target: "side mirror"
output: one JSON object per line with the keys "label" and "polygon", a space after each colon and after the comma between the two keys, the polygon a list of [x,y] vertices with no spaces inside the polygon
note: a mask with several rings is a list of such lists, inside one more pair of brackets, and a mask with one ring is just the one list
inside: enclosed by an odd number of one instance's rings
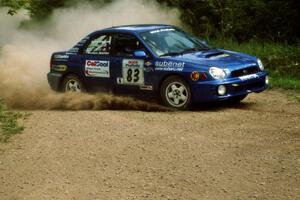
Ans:
{"label": "side mirror", "polygon": [[134,57],[137,58],[143,59],[147,58],[147,56],[146,52],[142,50],[139,50],[134,52]]}

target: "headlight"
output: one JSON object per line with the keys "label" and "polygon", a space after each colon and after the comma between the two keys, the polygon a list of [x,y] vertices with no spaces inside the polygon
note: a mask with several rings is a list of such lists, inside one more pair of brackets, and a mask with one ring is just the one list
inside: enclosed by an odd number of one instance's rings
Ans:
{"label": "headlight", "polygon": [[225,71],[219,68],[215,67],[211,67],[209,70],[210,75],[215,79],[220,80],[226,79],[225,78],[226,74]]}
{"label": "headlight", "polygon": [[262,62],[259,58],[257,61],[258,65],[261,70],[264,70],[264,67]]}

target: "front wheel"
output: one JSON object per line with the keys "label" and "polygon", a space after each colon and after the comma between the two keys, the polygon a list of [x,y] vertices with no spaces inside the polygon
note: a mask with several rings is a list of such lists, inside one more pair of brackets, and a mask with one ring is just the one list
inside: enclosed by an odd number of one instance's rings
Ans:
{"label": "front wheel", "polygon": [[161,99],[162,101],[165,106],[172,107],[177,109],[184,110],[188,109],[191,105],[191,90],[188,84],[181,78],[177,76],[169,76],[162,84],[160,93]]}
{"label": "front wheel", "polygon": [[72,92],[79,93],[86,92],[85,86],[84,85],[80,79],[75,75],[67,75],[64,79],[64,80],[62,84],[62,88],[63,92]]}

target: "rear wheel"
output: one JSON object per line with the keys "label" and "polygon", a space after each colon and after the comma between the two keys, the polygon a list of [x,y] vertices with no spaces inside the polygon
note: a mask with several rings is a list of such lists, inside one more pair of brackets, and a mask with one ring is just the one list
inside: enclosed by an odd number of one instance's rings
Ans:
{"label": "rear wheel", "polygon": [[67,75],[64,79],[62,86],[62,87],[63,92],[72,92],[79,93],[86,92],[86,89],[84,85],[78,76],[74,75]]}
{"label": "rear wheel", "polygon": [[163,104],[169,107],[172,107],[177,109],[184,110],[188,109],[191,105],[191,91],[189,85],[181,78],[177,76],[169,76],[162,84],[160,94]]}

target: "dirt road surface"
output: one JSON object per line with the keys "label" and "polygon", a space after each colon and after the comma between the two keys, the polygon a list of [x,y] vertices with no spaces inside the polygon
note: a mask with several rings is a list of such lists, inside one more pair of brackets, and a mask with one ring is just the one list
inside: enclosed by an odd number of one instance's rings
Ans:
{"label": "dirt road surface", "polygon": [[25,132],[12,138],[9,144],[0,144],[0,200],[17,200],[21,199],[36,200],[52,199],[99,200],[151,199],[156,200],[202,200],[244,200],[248,199],[273,200],[300,200],[300,104],[278,91],[269,91],[262,94],[251,95],[242,104],[234,106],[210,106],[187,112],[151,113],[135,111],[31,111],[32,115],[24,121]]}

